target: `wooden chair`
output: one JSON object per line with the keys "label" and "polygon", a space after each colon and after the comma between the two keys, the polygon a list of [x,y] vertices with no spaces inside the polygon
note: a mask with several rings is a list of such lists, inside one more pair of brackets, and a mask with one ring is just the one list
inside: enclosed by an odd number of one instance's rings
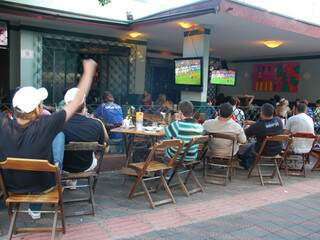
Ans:
{"label": "wooden chair", "polygon": [[[210,141],[217,140],[223,140],[231,142],[231,150],[230,148],[231,156],[208,155],[207,153],[206,160],[204,166],[204,176],[205,182],[210,183],[222,185],[226,186],[228,181],[231,181],[231,177],[235,174],[235,168],[238,161],[233,153],[234,153],[235,144],[238,142],[235,136],[229,134],[219,133],[210,133],[211,138]],[[222,173],[216,173],[221,167],[222,169]]]}
{"label": "wooden chair", "polygon": [[[106,144],[103,145],[96,142],[71,142],[65,146],[65,151],[69,151],[73,152],[78,151],[87,151],[94,152],[97,159],[97,165],[95,169],[91,171],[76,173],[62,173],[62,180],[86,180],[88,184],[79,185],[75,186],[76,189],[83,188],[89,188],[89,195],[88,197],[72,199],[64,200],[64,203],[68,203],[87,202],[91,205],[91,210],[75,212],[70,216],[89,215],[94,215],[95,213],[94,204],[95,206],[94,198],[94,194],[100,171],[104,154],[106,148]],[[67,186],[63,188],[71,188]]]}
{"label": "wooden chair", "polygon": [[[60,175],[60,171],[59,167],[51,164],[46,160],[20,159],[22,158],[9,158],[5,161],[0,163],[0,184],[4,192],[5,201],[8,207],[8,214],[11,221],[9,230],[8,235],[8,239],[11,239],[13,234],[23,233],[24,232],[48,232],[52,231],[51,239],[55,239],[55,235],[56,231],[61,231],[65,234],[65,226],[64,213],[62,199],[62,191]],[[3,174],[3,170],[33,171],[42,172],[47,172],[51,173],[55,175],[56,184],[53,189],[53,190],[47,193],[33,194],[16,194],[8,192],[6,185],[5,179]],[[41,211],[48,213],[54,213],[53,225],[52,228],[48,227],[34,228],[16,228],[16,222],[18,213],[24,213],[29,212],[20,210],[20,204],[24,203],[37,203],[54,205],[54,211]],[[61,217],[61,227],[57,227],[57,223],[58,213]]]}
{"label": "wooden chair", "polygon": [[[291,144],[291,139],[289,135],[276,135],[272,136],[266,136],[260,148],[250,169],[248,174],[248,178],[252,176],[259,176],[262,187],[265,183],[274,184],[279,184],[283,187],[283,181],[280,172],[279,167],[280,169],[281,164],[286,157],[286,155]],[[281,143],[284,148],[280,155],[278,154],[274,156],[269,156],[263,155],[264,150],[266,145],[271,142],[277,142]],[[271,175],[263,175],[261,169],[261,167],[273,167],[273,170]],[[278,182],[273,181],[265,182],[262,177],[270,177],[272,180],[276,175],[278,179]],[[253,175],[253,170],[257,168],[258,174],[259,175]]]}
{"label": "wooden chair", "polygon": [[[203,136],[199,137],[194,137],[192,140],[185,144],[184,149],[182,155],[176,163],[172,174],[167,182],[168,186],[175,175],[176,177],[177,175],[178,183],[181,187],[183,192],[189,197],[192,194],[199,192],[203,192],[204,190],[200,182],[194,173],[194,169],[197,165],[201,163],[201,155],[198,151],[198,159],[196,160],[189,161],[185,161],[185,158],[190,149],[193,145],[200,145],[203,149],[208,144],[210,137],[208,136]],[[189,190],[187,187],[188,179],[189,181],[190,177],[192,178],[194,183],[196,187]],[[185,178],[183,180],[183,175],[184,175],[186,174]]]}
{"label": "wooden chair", "polygon": [[314,157],[316,161],[315,162],[312,168],[312,171],[320,171],[320,152],[319,143],[320,137],[318,134],[317,136],[317,140],[318,144],[314,144],[312,151],[311,150],[310,155]]}
{"label": "wooden chair", "polygon": [[[285,159],[285,172],[286,176],[302,176],[306,177],[306,165],[309,161],[309,157],[314,145],[317,141],[318,137],[312,133],[311,133],[298,132],[291,135],[292,139],[292,142],[300,139],[313,141],[312,146],[309,152],[305,153],[295,153],[293,150],[289,149]],[[301,162],[303,166],[297,168],[293,168],[288,165],[289,160],[297,162],[295,163]]]}
{"label": "wooden chair", "polygon": [[3,191],[0,185],[0,198],[1,200],[4,195]]}
{"label": "wooden chair", "polygon": [[[175,162],[178,156],[181,151],[184,143],[180,140],[166,140],[155,144],[148,155],[145,162],[135,163],[128,164],[128,167],[134,169],[137,175],[136,180],[130,191],[129,196],[130,199],[141,194],[145,194],[150,204],[151,208],[168,203],[175,203],[175,200],[167,183],[164,176],[169,170],[174,168]],[[155,191],[151,191],[146,187],[146,182],[153,180],[159,180],[159,185],[161,182],[165,190],[169,197],[169,198],[164,200],[158,201],[153,201],[150,193]],[[155,159],[157,149],[171,148],[175,147],[177,150],[174,156],[166,163],[161,163]],[[141,182],[143,192],[136,193],[136,189]],[[154,176],[150,178],[150,174],[154,174]]]}
{"label": "wooden chair", "polygon": [[159,124],[167,124],[165,120],[159,115],[147,113],[144,113],[143,117],[144,121],[152,123],[155,122]]}

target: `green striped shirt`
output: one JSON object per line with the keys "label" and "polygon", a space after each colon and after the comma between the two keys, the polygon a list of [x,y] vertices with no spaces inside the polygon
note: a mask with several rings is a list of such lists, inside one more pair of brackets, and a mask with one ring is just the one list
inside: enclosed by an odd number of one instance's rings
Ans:
{"label": "green striped shirt", "polygon": [[[183,120],[175,121],[168,126],[164,128],[165,135],[167,139],[178,139],[184,141],[184,144],[188,142],[194,137],[203,135],[203,128],[201,124],[196,123],[194,119],[185,119]],[[197,159],[198,151],[198,145],[193,145],[190,149],[186,155],[184,160],[187,161],[191,161]],[[177,149],[178,148],[169,148],[167,149],[166,150],[166,155],[171,158],[176,153]],[[179,157],[178,160],[180,160]]]}

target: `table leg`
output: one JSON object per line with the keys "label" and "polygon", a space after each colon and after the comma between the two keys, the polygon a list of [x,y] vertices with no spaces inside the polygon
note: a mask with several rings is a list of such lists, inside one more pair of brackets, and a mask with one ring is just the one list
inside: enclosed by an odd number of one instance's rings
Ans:
{"label": "table leg", "polygon": [[126,135],[125,145],[126,147],[126,163],[125,167],[127,167],[128,163],[131,162],[132,162],[133,154],[133,148],[134,136]]}

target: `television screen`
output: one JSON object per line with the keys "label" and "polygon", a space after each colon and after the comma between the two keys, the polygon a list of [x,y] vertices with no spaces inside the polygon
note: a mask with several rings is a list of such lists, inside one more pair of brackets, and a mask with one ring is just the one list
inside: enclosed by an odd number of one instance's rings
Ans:
{"label": "television screen", "polygon": [[233,70],[213,70],[211,73],[210,83],[213,84],[219,85],[234,86],[236,81],[236,72]]}
{"label": "television screen", "polygon": [[192,58],[186,59],[188,58],[184,59],[176,59],[175,62],[175,83],[179,85],[201,86],[202,86],[202,58]]}

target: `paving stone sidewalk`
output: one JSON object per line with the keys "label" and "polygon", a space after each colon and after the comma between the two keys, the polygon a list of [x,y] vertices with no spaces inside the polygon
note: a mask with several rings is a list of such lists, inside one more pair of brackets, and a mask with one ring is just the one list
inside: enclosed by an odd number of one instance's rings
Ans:
{"label": "paving stone sidewalk", "polygon": [[[209,184],[205,184],[205,192],[192,195],[189,199],[178,188],[174,192],[177,204],[171,204],[159,207],[154,210],[150,209],[145,198],[141,196],[131,200],[126,197],[133,182],[130,178],[123,184],[123,178],[116,173],[106,173],[101,176],[97,189],[96,197],[96,217],[88,216],[67,218],[67,233],[59,238],[64,240],[73,239],[203,239],[320,239],[320,211],[319,207],[320,201],[320,178],[318,172],[308,172],[308,178],[294,177],[284,177],[285,186],[260,186],[258,178],[247,179],[246,171],[239,170],[236,177],[226,187]],[[0,230],[2,234],[1,239],[5,239],[5,235],[8,229],[8,219],[5,207],[0,204]],[[29,216],[21,215],[20,225],[40,225],[51,224],[52,220],[46,217],[36,222],[32,221]],[[19,234],[13,239],[49,239],[50,234]],[[73,197],[82,192],[67,192],[67,197]],[[74,211],[74,207],[64,206],[67,212]],[[77,205],[76,209],[87,207]]]}
{"label": "paving stone sidewalk", "polygon": [[319,225],[320,219],[320,213],[319,209],[320,199],[320,194],[314,194],[307,197],[299,198],[278,203],[266,205],[252,210],[226,216],[198,222],[180,227],[174,227],[159,231],[155,231],[142,235],[130,238],[128,239],[155,240],[161,239],[172,240],[182,239],[187,240],[199,239],[204,240],[214,239],[219,240],[248,240],[252,239],[271,240],[299,240],[297,239],[315,240],[320,239],[320,229]]}

